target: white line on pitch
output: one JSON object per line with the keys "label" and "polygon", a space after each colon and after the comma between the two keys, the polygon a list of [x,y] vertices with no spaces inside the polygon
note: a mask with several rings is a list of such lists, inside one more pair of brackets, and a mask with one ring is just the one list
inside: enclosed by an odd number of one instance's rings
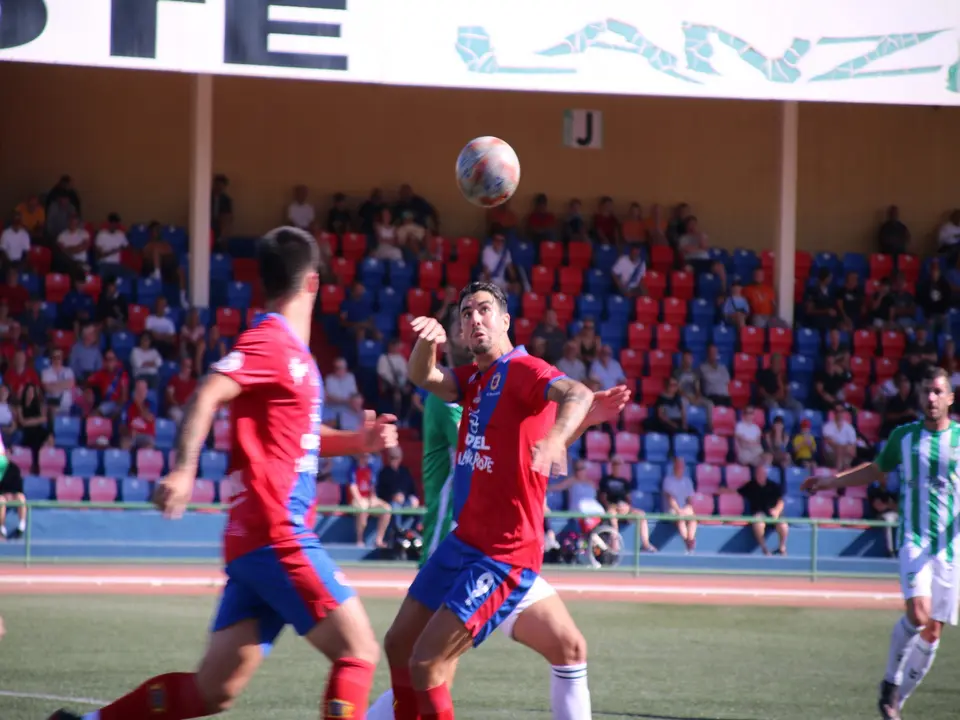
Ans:
{"label": "white line on pitch", "polygon": [[30,699],[55,702],[60,702],[70,704],[74,703],[101,706],[106,705],[108,701],[99,700],[90,698],[60,696],[36,693],[25,693],[0,690],[0,696],[24,699]]}

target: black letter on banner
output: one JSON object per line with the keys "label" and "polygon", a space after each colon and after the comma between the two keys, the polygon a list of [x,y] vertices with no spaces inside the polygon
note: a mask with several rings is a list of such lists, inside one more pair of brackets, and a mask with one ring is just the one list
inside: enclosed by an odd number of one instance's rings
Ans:
{"label": "black letter on banner", "polygon": [[268,15],[270,5],[277,5],[317,9],[346,10],[346,0],[226,0],[224,63],[232,64],[346,71],[348,66],[348,56],[304,53],[270,52],[268,48],[268,35],[273,34],[296,35],[339,38],[341,34],[340,24],[270,21]]}
{"label": "black letter on banner", "polygon": [[577,144],[582,147],[589,147],[593,140],[593,113],[589,111],[586,113],[585,132],[585,136],[581,138],[574,138]]}
{"label": "black letter on banner", "polygon": [[0,0],[0,49],[6,49],[23,46],[35,40],[41,36],[47,24],[48,13],[44,0]]}
{"label": "black letter on banner", "polygon": [[[111,22],[110,49],[112,57],[123,57],[156,59],[157,45],[158,7],[160,0],[112,0],[111,13]],[[203,4],[206,0],[174,0],[178,2],[187,2]]]}

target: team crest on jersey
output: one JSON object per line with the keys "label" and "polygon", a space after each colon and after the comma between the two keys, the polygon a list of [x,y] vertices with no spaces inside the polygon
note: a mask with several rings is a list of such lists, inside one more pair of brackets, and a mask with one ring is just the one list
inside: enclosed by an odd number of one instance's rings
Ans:
{"label": "team crest on jersey", "polygon": [[288,367],[291,377],[296,385],[302,384],[303,380],[309,372],[309,366],[298,358],[294,358],[289,361]]}
{"label": "team crest on jersey", "polygon": [[502,378],[502,374],[498,371],[492,378],[490,382],[489,389],[491,392],[495,392],[499,389],[501,382]]}
{"label": "team crest on jersey", "polygon": [[222,373],[229,373],[237,371],[243,366],[244,360],[244,354],[239,351],[233,351],[211,365],[212,369]]}
{"label": "team crest on jersey", "polygon": [[165,713],[167,709],[166,696],[166,692],[165,687],[160,683],[150,685],[147,689],[148,695],[148,700],[150,707],[150,712],[156,714]]}
{"label": "team crest on jersey", "polygon": [[326,717],[342,719],[346,720],[355,718],[355,708],[354,704],[344,700],[336,699],[332,699],[327,702]]}

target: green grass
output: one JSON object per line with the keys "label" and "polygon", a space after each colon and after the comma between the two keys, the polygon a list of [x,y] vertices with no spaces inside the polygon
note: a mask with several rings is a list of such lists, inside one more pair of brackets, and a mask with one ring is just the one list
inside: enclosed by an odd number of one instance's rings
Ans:
{"label": "green grass", "polygon": [[[644,604],[571,602],[571,609],[590,646],[590,678],[595,718],[766,720],[850,720],[875,717],[876,688],[885,660],[889,632],[895,612],[731,607],[677,607]],[[8,633],[0,644],[0,691],[111,699],[159,672],[192,669],[202,651],[213,604],[212,597],[161,597],[110,595],[59,596],[4,596],[0,602]],[[453,692],[459,720],[549,719],[548,672],[545,662],[498,634],[463,660]],[[238,720],[303,720],[315,718],[328,664],[289,630],[229,717]],[[958,717],[960,646],[948,632],[931,673],[906,708],[905,719],[946,720]],[[0,696],[0,720],[43,720],[61,703]],[[367,599],[366,605],[381,638],[398,604],[395,600]],[[378,694],[387,684],[386,668],[381,662],[374,692]]]}

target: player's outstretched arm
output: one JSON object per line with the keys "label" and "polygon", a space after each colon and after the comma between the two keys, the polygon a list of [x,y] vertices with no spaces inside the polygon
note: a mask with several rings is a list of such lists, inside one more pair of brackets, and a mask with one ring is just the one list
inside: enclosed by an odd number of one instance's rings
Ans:
{"label": "player's outstretched arm", "polygon": [[615,424],[632,395],[630,389],[625,385],[619,385],[609,390],[594,392],[592,405],[585,419],[567,444],[568,448],[592,427],[606,423]]}
{"label": "player's outstretched arm", "polygon": [[812,476],[805,479],[801,486],[801,490],[814,493],[824,490],[845,488],[845,487],[870,485],[874,482],[882,482],[886,477],[877,463],[866,463],[833,476],[820,477]]}
{"label": "player's outstretched arm", "polygon": [[594,394],[583,384],[564,376],[554,381],[548,388],[547,399],[558,404],[557,416],[554,425],[548,432],[545,438],[535,445],[532,452],[532,470],[549,477],[566,473],[567,448],[576,438],[581,427],[585,421],[594,402]]}
{"label": "player's outstretched arm", "polygon": [[396,446],[399,442],[395,416],[387,414],[378,416],[371,410],[365,410],[364,427],[358,431],[340,431],[321,424],[320,431],[320,453],[321,457],[351,456],[366,453],[377,453]]}
{"label": "player's outstretched arm", "polygon": [[446,342],[446,334],[444,328],[434,317],[419,316],[412,321],[411,327],[419,336],[408,361],[408,377],[414,385],[434,394],[446,402],[456,402],[460,396],[460,390],[456,379],[451,369],[436,364],[437,348]]}

